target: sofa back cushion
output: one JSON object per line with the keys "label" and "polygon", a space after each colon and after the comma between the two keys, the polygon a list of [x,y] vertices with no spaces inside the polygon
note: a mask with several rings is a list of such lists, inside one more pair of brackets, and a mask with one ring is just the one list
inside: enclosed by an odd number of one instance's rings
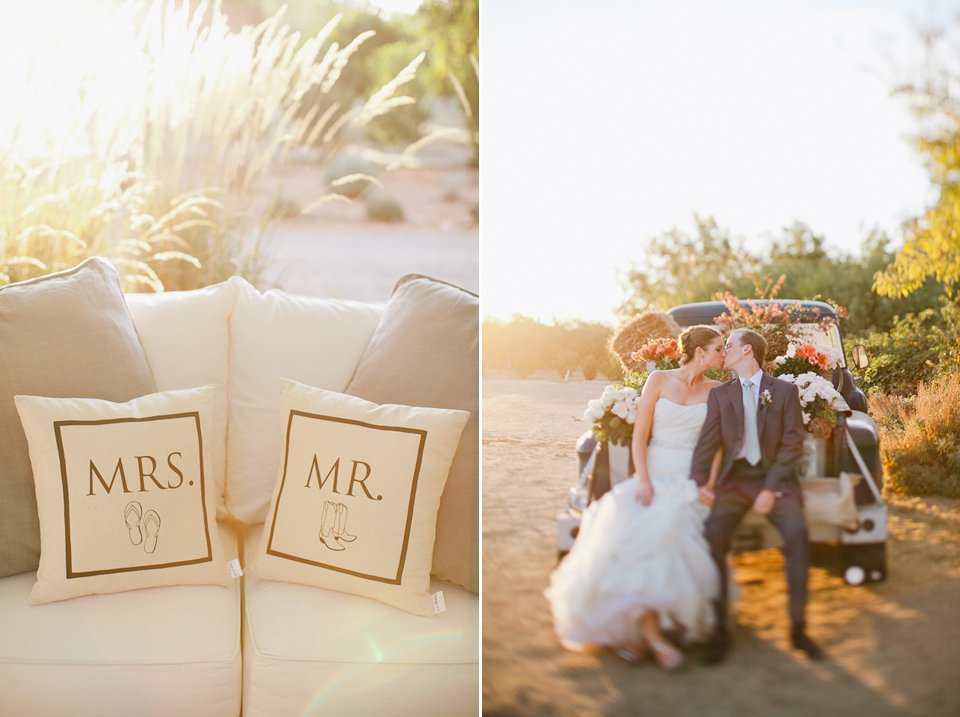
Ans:
{"label": "sofa back cushion", "polygon": [[236,304],[230,320],[230,351],[229,423],[227,442],[227,508],[236,519],[250,525],[264,522],[278,470],[281,451],[281,436],[279,427],[280,381],[283,377],[325,390],[343,392],[379,320],[384,306],[357,302],[293,296],[277,290],[260,293],[244,280],[236,277],[230,280],[238,289]]}
{"label": "sofa back cushion", "polygon": [[382,318],[359,363],[346,393],[380,404],[399,404],[469,411],[471,415],[457,450],[439,509],[433,560],[433,576],[479,594],[479,300],[477,295],[447,283],[419,275],[409,275],[400,279],[387,305]]}
{"label": "sofa back cushion", "polygon": [[15,400],[29,444],[38,504],[42,545],[37,581],[29,597],[33,605],[91,594],[120,592],[147,587],[186,584],[229,584],[230,578],[221,550],[215,516],[215,484],[210,480],[211,462],[206,438],[210,435],[214,386],[195,389],[157,393],[121,403],[92,399],[50,398],[18,395]]}
{"label": "sofa back cushion", "polygon": [[238,283],[230,281],[192,291],[126,295],[126,300],[155,380],[157,391],[167,391],[207,385],[215,385],[211,433],[207,440],[212,462],[212,474],[209,479],[214,480],[218,520],[227,518],[225,502],[226,445],[229,373],[229,322],[239,290]]}
{"label": "sofa back cushion", "polygon": [[117,272],[106,260],[91,258],[71,270],[0,288],[0,577],[38,569],[40,553],[40,533],[37,504],[27,442],[14,401],[14,395],[25,394],[55,397],[99,398],[119,402],[154,392],[155,383],[124,298]]}

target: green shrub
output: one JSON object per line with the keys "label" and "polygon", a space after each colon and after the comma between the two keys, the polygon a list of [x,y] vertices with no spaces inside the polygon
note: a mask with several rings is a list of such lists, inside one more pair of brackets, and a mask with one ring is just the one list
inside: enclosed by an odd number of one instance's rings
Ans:
{"label": "green shrub", "polygon": [[[341,155],[332,162],[326,172],[326,178],[332,192],[356,199],[367,195],[376,183],[376,179],[380,172],[379,166],[370,160],[354,155]],[[356,177],[343,183],[346,178]]]}
{"label": "green shrub", "polygon": [[613,354],[608,353],[600,365],[600,372],[609,380],[615,382],[619,381],[624,377],[624,372],[620,362]]}
{"label": "green shrub", "polygon": [[871,397],[870,407],[881,428],[881,450],[887,477],[887,489],[899,493],[918,495],[938,495],[950,498],[960,498],[960,375],[944,375],[918,386],[916,398],[912,400],[895,397]]}
{"label": "green shrub", "polygon": [[897,319],[890,332],[872,332],[863,340],[870,362],[866,369],[858,371],[858,383],[865,392],[910,396],[916,392],[918,384],[931,380],[936,376],[940,350],[942,346],[942,334],[934,325],[935,310],[928,309],[917,314],[910,314],[901,319]]}
{"label": "green shrub", "polygon": [[377,194],[368,198],[366,202],[366,213],[368,218],[375,221],[384,221],[388,222],[401,221],[404,219],[404,213],[402,207],[398,201],[392,197],[382,194]]}
{"label": "green shrub", "polygon": [[598,373],[600,363],[596,356],[588,355],[581,361],[581,370],[585,380],[591,381],[595,379]]}
{"label": "green shrub", "polygon": [[521,378],[527,378],[537,371],[539,367],[538,356],[533,352],[526,349],[522,349],[511,356],[511,365],[515,373]]}

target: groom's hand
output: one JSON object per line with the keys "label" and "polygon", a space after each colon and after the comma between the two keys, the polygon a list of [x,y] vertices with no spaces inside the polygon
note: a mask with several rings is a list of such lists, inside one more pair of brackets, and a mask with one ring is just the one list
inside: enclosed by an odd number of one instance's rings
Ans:
{"label": "groom's hand", "polygon": [[713,506],[716,497],[714,492],[709,488],[705,486],[701,486],[698,490],[698,501],[707,506]]}
{"label": "groom's hand", "polygon": [[769,489],[763,489],[757,496],[753,505],[753,511],[760,515],[766,515],[772,510],[776,497],[776,493]]}

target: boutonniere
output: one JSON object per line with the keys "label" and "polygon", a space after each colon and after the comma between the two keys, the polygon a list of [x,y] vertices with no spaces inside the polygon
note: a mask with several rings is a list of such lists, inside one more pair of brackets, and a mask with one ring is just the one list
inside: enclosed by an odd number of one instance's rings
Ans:
{"label": "boutonniere", "polygon": [[769,389],[762,391],[760,398],[762,404],[767,404],[772,401],[772,397]]}

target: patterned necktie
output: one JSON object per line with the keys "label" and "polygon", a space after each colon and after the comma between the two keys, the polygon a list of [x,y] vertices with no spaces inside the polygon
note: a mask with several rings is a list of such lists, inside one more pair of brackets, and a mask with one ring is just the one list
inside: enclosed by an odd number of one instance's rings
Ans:
{"label": "patterned necktie", "polygon": [[744,428],[744,444],[746,459],[753,466],[757,465],[761,458],[761,453],[758,434],[756,404],[753,394],[753,384],[749,381],[743,381]]}

